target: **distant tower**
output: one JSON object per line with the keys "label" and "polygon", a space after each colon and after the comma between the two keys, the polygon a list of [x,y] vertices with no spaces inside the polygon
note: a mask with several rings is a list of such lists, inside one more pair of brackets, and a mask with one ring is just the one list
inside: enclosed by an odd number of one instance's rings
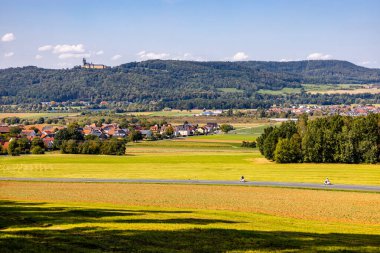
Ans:
{"label": "distant tower", "polygon": [[83,65],[84,67],[87,63],[85,58],[83,58]]}

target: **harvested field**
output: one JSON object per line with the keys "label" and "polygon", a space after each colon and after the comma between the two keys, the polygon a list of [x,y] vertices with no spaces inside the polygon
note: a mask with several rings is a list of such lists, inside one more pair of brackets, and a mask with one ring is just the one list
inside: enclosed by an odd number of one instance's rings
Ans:
{"label": "harvested field", "polygon": [[139,206],[169,208],[181,208],[251,212],[298,219],[328,222],[343,222],[347,223],[380,225],[380,194],[367,193],[291,189],[259,187],[219,186],[205,186],[142,184],[98,183],[47,183],[17,182],[0,182],[1,189],[0,198],[5,200],[62,202],[99,203],[132,206]]}

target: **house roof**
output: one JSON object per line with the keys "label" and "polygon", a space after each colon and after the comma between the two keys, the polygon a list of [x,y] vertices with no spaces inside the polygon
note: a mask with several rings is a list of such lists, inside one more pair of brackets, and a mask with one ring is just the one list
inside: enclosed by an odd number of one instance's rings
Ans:
{"label": "house roof", "polygon": [[0,126],[0,133],[9,133],[10,131],[10,127],[8,126]]}
{"label": "house roof", "polygon": [[9,145],[9,140],[8,142],[4,142],[3,146],[6,150],[7,149]]}

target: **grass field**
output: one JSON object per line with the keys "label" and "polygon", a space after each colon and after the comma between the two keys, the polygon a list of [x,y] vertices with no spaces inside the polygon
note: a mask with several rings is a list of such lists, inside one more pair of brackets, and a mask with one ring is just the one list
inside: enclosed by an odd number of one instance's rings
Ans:
{"label": "grass field", "polygon": [[0,119],[10,117],[16,117],[28,119],[37,119],[41,117],[50,117],[48,118],[60,117],[75,116],[80,114],[78,113],[62,113],[58,112],[60,113],[0,113]]}
{"label": "grass field", "polygon": [[[244,187],[164,185],[124,184],[30,183],[1,183],[0,201],[0,246],[3,252],[13,251],[22,252],[55,252],[59,251],[88,252],[114,251],[123,252],[291,252],[297,251],[308,252],[376,252],[380,250],[380,194],[337,192],[290,189],[280,189]],[[323,203],[328,203],[327,209]]]}
{"label": "grass field", "polygon": [[245,91],[240,89],[234,88],[218,88],[219,91],[226,93],[242,93]]}
{"label": "grass field", "polygon": [[265,90],[263,89],[258,91],[258,93],[263,94],[275,95],[290,94],[299,93],[301,92],[301,88],[284,88],[280,90]]}
{"label": "grass field", "polygon": [[238,142],[227,140],[199,140],[193,141],[185,140],[150,142],[145,142],[127,145],[128,155],[119,157],[111,156],[72,155],[51,154],[41,155],[31,155],[16,157],[2,157],[0,165],[0,177],[53,177],[76,178],[128,178],[151,179],[181,179],[238,180],[242,174],[250,181],[306,182],[311,183],[320,183],[328,176],[335,184],[344,184],[380,185],[380,166],[369,164],[312,164],[308,163],[296,164],[279,164],[268,161],[260,155],[257,149],[241,148]]}

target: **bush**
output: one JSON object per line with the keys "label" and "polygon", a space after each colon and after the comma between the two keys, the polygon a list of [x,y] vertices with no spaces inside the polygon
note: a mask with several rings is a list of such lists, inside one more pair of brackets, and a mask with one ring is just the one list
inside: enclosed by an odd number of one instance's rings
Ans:
{"label": "bush", "polygon": [[220,130],[225,133],[227,133],[232,130],[234,130],[234,127],[231,125],[227,124],[223,124],[220,126]]}
{"label": "bush", "polygon": [[45,150],[39,146],[35,146],[31,149],[31,153],[34,154],[44,154],[45,152]]}
{"label": "bush", "polygon": [[108,155],[121,155],[125,154],[126,145],[126,141],[125,140],[111,139],[107,141],[105,141],[103,142],[100,150],[101,154]]}
{"label": "bush", "polygon": [[254,148],[256,148],[257,145],[255,141],[250,142],[248,141],[243,141],[241,145],[241,147]]}

